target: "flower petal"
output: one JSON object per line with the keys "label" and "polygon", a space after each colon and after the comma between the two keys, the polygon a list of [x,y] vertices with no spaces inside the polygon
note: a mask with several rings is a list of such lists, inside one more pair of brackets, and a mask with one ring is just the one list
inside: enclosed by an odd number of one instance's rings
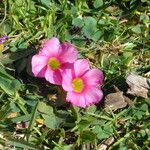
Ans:
{"label": "flower petal", "polygon": [[68,92],[67,94],[66,101],[71,102],[73,105],[85,108],[86,106],[85,102],[85,98],[84,95],[78,93],[72,92]]}
{"label": "flower petal", "polygon": [[70,69],[66,69],[66,70],[62,72],[62,86],[65,91],[73,91],[72,83],[73,77],[72,70]]}
{"label": "flower petal", "polygon": [[52,38],[46,41],[43,47],[40,52],[40,54],[44,54],[43,55],[54,57],[52,56],[58,56],[59,52],[60,44],[59,40],[55,37]]}
{"label": "flower petal", "polygon": [[61,50],[62,48],[59,58],[60,59],[62,63],[67,63],[65,62],[72,63],[76,60],[77,60],[78,53],[76,49],[71,43],[66,42],[62,44],[61,45]]}
{"label": "flower petal", "polygon": [[76,78],[77,77],[81,77],[85,72],[86,74],[86,70],[87,71],[90,69],[88,60],[84,59],[80,59],[76,61],[75,60],[74,66],[74,70]]}
{"label": "flower petal", "polygon": [[84,91],[84,96],[85,94],[86,103],[85,101],[86,106],[88,106],[92,104],[99,103],[97,102],[101,101],[102,97],[103,99],[103,94],[102,90],[101,90],[96,87],[92,87],[88,88],[88,89]]}
{"label": "flower petal", "polygon": [[61,85],[62,83],[62,78],[60,70],[52,71],[54,70],[52,70],[48,67],[45,73],[45,79],[51,83],[54,84]]}
{"label": "flower petal", "polygon": [[48,58],[46,56],[40,55],[34,55],[32,58],[31,63],[32,67],[32,71],[34,75],[34,76],[39,77],[44,77],[45,71],[47,70],[45,70],[47,66],[47,64]]}
{"label": "flower petal", "polygon": [[82,78],[84,81],[86,85],[98,85],[98,84],[102,85],[103,84],[104,76],[102,71],[98,69],[91,69],[85,73]]}

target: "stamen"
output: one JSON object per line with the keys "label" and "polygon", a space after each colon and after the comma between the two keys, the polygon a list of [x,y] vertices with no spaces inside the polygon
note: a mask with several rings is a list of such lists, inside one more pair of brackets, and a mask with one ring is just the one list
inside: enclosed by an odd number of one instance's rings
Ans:
{"label": "stamen", "polygon": [[53,70],[55,70],[59,69],[61,64],[60,63],[57,58],[53,57],[49,59],[48,63],[49,67]]}
{"label": "stamen", "polygon": [[84,88],[84,84],[82,79],[80,78],[75,78],[72,82],[72,84],[74,91],[78,93],[82,92],[83,88]]}

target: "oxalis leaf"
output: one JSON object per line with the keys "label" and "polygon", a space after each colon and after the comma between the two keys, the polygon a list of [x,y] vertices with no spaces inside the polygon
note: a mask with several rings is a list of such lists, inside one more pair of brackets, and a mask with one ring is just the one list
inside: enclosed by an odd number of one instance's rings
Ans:
{"label": "oxalis leaf", "polygon": [[82,27],[84,23],[82,22],[84,21],[80,18],[74,18],[72,22],[73,25],[78,27]]}
{"label": "oxalis leaf", "polygon": [[64,119],[62,119],[58,117],[54,114],[53,109],[52,107],[47,105],[47,104],[43,102],[39,102],[38,109],[39,112],[42,113],[42,117],[44,118],[44,124],[49,128],[53,129],[58,128],[61,123],[62,123]]}
{"label": "oxalis leaf", "polygon": [[53,108],[52,107],[47,105],[47,104],[43,102],[39,102],[38,107],[39,112],[41,112],[43,114],[49,115],[53,115]]}
{"label": "oxalis leaf", "polygon": [[102,6],[103,4],[103,0],[95,0],[94,3],[94,7],[97,8]]}
{"label": "oxalis leaf", "polygon": [[93,39],[95,41],[97,41],[100,37],[102,34],[98,29],[97,26],[97,22],[95,18],[91,17],[85,17],[84,20],[84,27],[82,29],[83,34],[88,38]]}
{"label": "oxalis leaf", "polygon": [[85,130],[87,131],[83,131],[81,134],[81,137],[82,143],[89,143],[94,141],[96,137],[96,135],[91,131]]}
{"label": "oxalis leaf", "polygon": [[54,114],[52,115],[48,115],[42,114],[42,116],[44,119],[44,124],[49,128],[54,129],[59,128],[60,124],[65,120],[63,119],[58,117]]}
{"label": "oxalis leaf", "polygon": [[53,115],[49,115],[51,116],[45,115],[43,113],[42,117],[44,118],[44,124],[48,127],[52,129],[55,129],[56,127],[56,117]]}
{"label": "oxalis leaf", "polygon": [[0,69],[0,88],[6,92],[6,93],[10,95],[14,95],[16,91],[20,89],[21,87],[21,83],[17,80],[15,79],[7,73],[6,73],[4,69]]}

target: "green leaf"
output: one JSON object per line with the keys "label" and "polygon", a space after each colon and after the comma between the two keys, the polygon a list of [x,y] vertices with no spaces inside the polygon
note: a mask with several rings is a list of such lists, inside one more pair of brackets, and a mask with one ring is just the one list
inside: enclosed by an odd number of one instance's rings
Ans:
{"label": "green leaf", "polygon": [[14,95],[14,93],[13,89],[10,89],[9,86],[11,83],[11,81],[9,80],[3,79],[5,78],[0,77],[0,88],[9,95]]}
{"label": "green leaf", "polygon": [[54,115],[48,115],[42,114],[42,116],[44,119],[44,124],[49,128],[54,129],[58,128],[61,122],[62,122],[61,118],[59,121],[59,118]]}
{"label": "green leaf", "polygon": [[140,17],[140,21],[143,21],[144,25],[145,24],[149,23],[149,19],[150,20],[148,15],[144,14],[141,14]]}
{"label": "green leaf", "polygon": [[123,55],[125,59],[130,58],[132,59],[133,57],[133,53],[131,52],[124,52]]}
{"label": "green leaf", "polygon": [[10,95],[14,95],[17,90],[20,89],[21,85],[19,81],[17,80],[11,80],[1,77],[0,78],[0,85],[1,89],[3,89],[6,93]]}
{"label": "green leaf", "polygon": [[17,91],[21,89],[21,85],[20,80],[19,82],[16,78],[14,81],[13,79],[11,83],[10,84],[10,88],[14,90],[15,91]]}
{"label": "green leaf", "polygon": [[77,125],[79,130],[82,131],[85,129],[86,129],[90,126],[91,122],[92,121],[87,120],[83,120],[83,118]]}
{"label": "green leaf", "polygon": [[104,132],[110,135],[113,133],[113,129],[112,126],[108,125],[105,125],[103,129]]}
{"label": "green leaf", "polygon": [[18,73],[21,73],[25,68],[27,64],[28,59],[26,58],[25,58],[18,60],[16,63],[16,68]]}
{"label": "green leaf", "polygon": [[105,19],[100,19],[98,22],[99,25],[105,25],[106,23]]}
{"label": "green leaf", "polygon": [[11,52],[16,52],[17,51],[17,47],[15,45],[10,48]]}
{"label": "green leaf", "polygon": [[5,20],[3,24],[1,25],[0,30],[1,35],[7,33],[7,34],[11,32],[12,28],[11,22]]}
{"label": "green leaf", "polygon": [[82,131],[87,129],[90,125],[94,124],[97,120],[96,118],[89,115],[84,115],[86,116],[83,116],[79,123],[77,123],[78,130]]}
{"label": "green leaf", "polygon": [[97,30],[92,37],[92,38],[95,42],[98,41],[103,34],[104,33],[99,30]]}
{"label": "green leaf", "polygon": [[84,20],[84,24],[85,24],[82,30],[82,31],[85,35],[86,36],[91,39],[92,39],[93,36],[97,30],[97,20],[96,22],[95,18],[91,17],[86,17]]}
{"label": "green leaf", "polygon": [[39,102],[38,109],[39,112],[42,113],[42,117],[44,118],[44,124],[48,127],[52,129],[58,128],[60,124],[61,123],[63,123],[61,122],[65,120],[62,119],[57,117],[53,112],[53,108],[51,106],[47,106],[46,103],[42,102]]}
{"label": "green leaf", "polygon": [[10,95],[14,95],[16,91],[20,89],[21,87],[21,83],[17,80],[12,77],[12,76],[7,73],[6,72],[5,70],[1,68],[0,71],[0,88],[6,92],[6,93]]}
{"label": "green leaf", "polygon": [[88,16],[90,17],[85,17],[84,20],[85,26],[88,27],[92,27],[92,28],[96,27],[97,23],[96,19],[92,17]]}
{"label": "green leaf", "polygon": [[124,44],[123,45],[123,50],[126,51],[131,51],[136,45],[134,43],[128,42]]}
{"label": "green leaf", "polygon": [[73,25],[81,28],[84,24],[83,20],[79,18],[74,18],[72,22]]}
{"label": "green leaf", "polygon": [[135,111],[135,116],[139,119],[141,119],[143,116],[144,115],[148,114],[149,116],[148,109],[148,105],[146,104],[142,104],[144,105],[140,105],[142,106],[136,110]]}
{"label": "green leaf", "polygon": [[94,139],[95,141],[96,135],[91,131],[85,131],[83,132],[82,132],[80,136],[82,143],[93,143]]}
{"label": "green leaf", "polygon": [[97,109],[95,105],[91,105],[93,106],[89,106],[86,111],[90,113],[94,113],[96,110]]}
{"label": "green leaf", "polygon": [[147,104],[143,104],[140,108],[141,111],[146,111],[144,112],[148,111],[148,105]]}
{"label": "green leaf", "polygon": [[140,34],[142,32],[141,29],[140,25],[137,25],[135,26],[131,29],[134,33]]}
{"label": "green leaf", "polygon": [[20,43],[18,47],[20,49],[26,49],[28,46],[28,44],[24,42],[22,43]]}
{"label": "green leaf", "polygon": [[73,43],[79,47],[85,45],[85,39],[82,37],[77,35],[72,39]]}
{"label": "green leaf", "polygon": [[47,105],[47,104],[43,102],[39,102],[38,109],[40,113],[41,111],[41,113],[49,115],[53,115],[53,108],[52,107]]}
{"label": "green leaf", "polygon": [[31,114],[26,114],[28,115],[25,115],[14,118],[13,118],[10,120],[14,123],[25,121],[23,122],[28,121],[31,119]]}
{"label": "green leaf", "polygon": [[10,54],[6,54],[0,53],[0,63],[4,65],[7,64],[14,62],[9,58],[10,56]]}
{"label": "green leaf", "polygon": [[20,112],[20,109],[16,106],[17,105],[13,102],[10,103],[10,107],[12,111],[13,112]]}
{"label": "green leaf", "polygon": [[94,7],[97,8],[101,7],[103,4],[103,0],[95,0],[94,3]]}
{"label": "green leaf", "polygon": [[50,0],[40,0],[42,4],[43,4],[48,7],[50,7],[50,2],[51,4]]}
{"label": "green leaf", "polygon": [[105,128],[101,129],[103,128],[97,125],[96,127],[95,125],[95,129],[94,127],[93,132],[97,134],[97,138],[101,140],[109,137],[113,132],[113,128],[112,127],[107,125],[103,127]]}

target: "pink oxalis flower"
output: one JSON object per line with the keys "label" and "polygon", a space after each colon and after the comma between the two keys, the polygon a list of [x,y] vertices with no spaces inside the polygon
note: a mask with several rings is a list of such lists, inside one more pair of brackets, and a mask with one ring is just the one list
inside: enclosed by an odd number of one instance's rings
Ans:
{"label": "pink oxalis flower", "polygon": [[32,64],[32,70],[33,74],[37,77],[45,77],[46,80],[53,84],[61,85],[62,81],[62,73],[64,69],[69,67],[71,63],[74,63],[77,58],[77,50],[71,44],[71,43],[66,42],[61,44],[57,38],[54,37],[52,38],[46,42],[45,43],[43,47],[39,52],[39,53],[33,56],[31,64]]}
{"label": "pink oxalis flower", "polygon": [[103,93],[99,86],[100,85],[102,85],[104,77],[103,74],[103,72],[98,69],[90,69],[88,61],[85,59],[79,59],[81,60],[77,60],[72,66],[72,69],[66,69],[66,70],[63,74],[62,86],[65,91],[67,91],[67,94],[66,101],[71,102],[73,105],[81,107],[86,107],[92,104],[98,103],[102,98],[103,97]]}

